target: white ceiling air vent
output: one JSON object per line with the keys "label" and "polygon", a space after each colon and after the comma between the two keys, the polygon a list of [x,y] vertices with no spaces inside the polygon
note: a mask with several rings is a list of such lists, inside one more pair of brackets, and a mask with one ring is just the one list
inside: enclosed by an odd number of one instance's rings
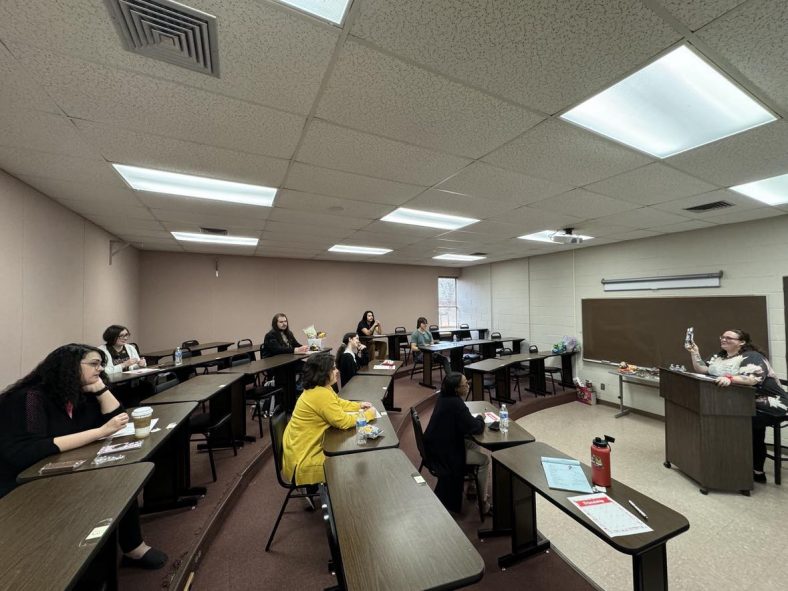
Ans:
{"label": "white ceiling air vent", "polygon": [[112,17],[128,50],[146,56],[217,77],[219,77],[216,22],[216,17],[170,0],[105,0]]}

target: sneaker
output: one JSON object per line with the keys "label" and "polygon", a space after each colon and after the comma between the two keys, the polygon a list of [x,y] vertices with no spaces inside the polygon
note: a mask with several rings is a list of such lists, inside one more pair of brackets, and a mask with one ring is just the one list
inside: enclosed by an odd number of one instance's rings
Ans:
{"label": "sneaker", "polygon": [[306,510],[311,511],[315,511],[316,507],[312,499],[312,497],[308,496],[307,497],[303,497],[305,498],[306,506]]}
{"label": "sneaker", "polygon": [[761,483],[766,483],[767,479],[765,473],[761,472],[762,473],[754,472],[753,474],[753,478],[754,482]]}
{"label": "sneaker", "polygon": [[154,570],[159,569],[166,565],[168,559],[167,555],[163,552],[154,548],[149,548],[142,557],[135,559],[125,555],[122,558],[121,565],[140,568],[150,570]]}

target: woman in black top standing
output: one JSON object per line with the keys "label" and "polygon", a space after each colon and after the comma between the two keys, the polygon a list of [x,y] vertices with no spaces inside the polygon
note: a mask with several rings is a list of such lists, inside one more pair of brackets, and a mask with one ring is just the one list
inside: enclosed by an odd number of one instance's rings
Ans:
{"label": "woman in black top standing", "polygon": [[[113,434],[128,423],[129,418],[121,405],[103,381],[106,358],[102,351],[89,345],[69,344],[60,347],[49,354],[33,371],[0,394],[0,498],[15,487],[17,474],[48,456],[78,448]],[[135,500],[120,522],[118,530],[121,549],[124,553],[123,564],[151,569],[160,568],[166,564],[168,556],[143,542],[139,521],[139,510]],[[79,506],[79,499],[74,499],[77,510],[90,510]]]}
{"label": "woman in black top standing", "polygon": [[366,347],[360,341],[357,333],[349,332],[343,336],[342,344],[337,351],[336,360],[336,367],[340,370],[341,384],[344,387],[356,374],[359,367],[363,367],[369,363]]}
{"label": "woman in black top standing", "polygon": [[435,493],[447,509],[458,513],[461,509],[463,484],[466,464],[477,464],[480,490],[476,493],[482,496],[484,512],[488,512],[490,508],[486,492],[490,461],[489,456],[482,452],[479,446],[468,438],[470,435],[482,433],[485,427],[484,418],[472,416],[463,399],[468,393],[469,385],[465,376],[459,373],[449,373],[444,379],[431,418],[424,435],[424,442],[429,460],[438,477]]}
{"label": "woman in black top standing", "polygon": [[281,354],[304,353],[308,351],[308,346],[303,346],[298,342],[289,328],[287,316],[282,313],[278,313],[273,316],[271,324],[271,329],[265,336],[264,341],[261,347],[261,357],[266,358]]}

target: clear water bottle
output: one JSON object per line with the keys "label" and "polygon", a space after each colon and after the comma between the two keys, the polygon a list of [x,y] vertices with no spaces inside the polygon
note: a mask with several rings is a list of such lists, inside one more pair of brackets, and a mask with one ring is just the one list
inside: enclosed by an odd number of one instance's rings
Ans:
{"label": "clear water bottle", "polygon": [[366,437],[363,431],[367,424],[366,416],[364,410],[360,409],[356,417],[356,441],[358,445],[364,445],[366,442]]}
{"label": "clear water bottle", "polygon": [[505,404],[503,404],[500,409],[499,414],[499,418],[500,432],[504,433],[508,432],[509,424],[509,414]]}
{"label": "clear water bottle", "polygon": [[457,342],[458,340],[457,334],[455,333],[453,333],[453,342]]}
{"label": "clear water bottle", "polygon": [[178,366],[182,364],[182,352],[180,346],[178,346],[175,351],[174,354],[174,362],[176,366]]}

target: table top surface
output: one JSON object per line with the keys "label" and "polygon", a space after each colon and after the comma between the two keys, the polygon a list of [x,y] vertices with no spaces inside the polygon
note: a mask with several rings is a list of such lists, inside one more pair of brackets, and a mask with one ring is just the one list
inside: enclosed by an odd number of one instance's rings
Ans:
{"label": "table top surface", "polygon": [[[216,348],[235,344],[234,342],[228,341],[218,341],[214,342],[201,343],[188,348],[193,351],[200,351],[212,348]],[[176,347],[170,347],[172,348],[146,353],[139,353],[143,357],[148,356],[157,357],[161,357],[174,354]]]}
{"label": "table top surface", "polygon": [[375,365],[380,365],[380,361],[374,361],[369,364],[358,369],[357,375],[370,375],[391,376],[396,373],[396,371],[400,369],[404,362],[400,360],[389,360],[394,364],[385,369],[375,369]]}
{"label": "table top surface", "polygon": [[236,373],[252,375],[304,360],[310,355],[308,354],[283,354],[256,360],[249,363],[225,369],[218,373]]}
{"label": "table top surface", "polygon": [[624,379],[627,381],[634,381],[641,382],[645,384],[659,386],[659,376],[639,376],[634,373],[624,373],[614,370],[607,372],[612,375],[617,375],[620,379]]}
{"label": "table top surface", "polygon": [[[50,462],[71,461],[83,459],[87,460],[73,472],[77,473],[137,463],[149,460],[158,448],[170,437],[175,428],[166,428],[171,424],[179,425],[186,420],[191,413],[197,406],[197,402],[184,402],[175,404],[157,405],[153,407],[153,418],[159,418],[156,427],[157,431],[152,431],[150,435],[144,439],[141,448],[123,451],[112,455],[124,455],[123,459],[98,465],[90,464],[97,453],[103,446],[110,443],[109,439],[96,441],[82,447],[50,456],[31,466],[18,475],[17,482],[24,482],[44,478],[58,477],[61,475],[40,475],[39,470]],[[135,441],[134,435],[113,438],[112,444]],[[128,409],[129,415],[132,409]]]}
{"label": "table top surface", "polygon": [[440,327],[437,329],[430,329],[431,332],[452,332],[475,331],[486,331],[490,329],[486,328],[482,328],[470,327],[471,328],[463,327]]}
{"label": "table top surface", "polygon": [[[484,431],[480,434],[472,435],[472,439],[481,446],[491,450],[495,450],[535,442],[535,437],[514,421],[510,420],[509,430],[506,434],[499,431],[493,431],[486,425]],[[465,403],[471,413],[476,414],[488,412],[492,412],[498,415],[500,410],[493,405],[485,401],[466,401]]]}
{"label": "table top surface", "polygon": [[194,402],[201,403],[208,400],[235,382],[243,378],[243,374],[213,373],[196,376],[162,392],[146,399],[141,402],[142,405],[155,405],[186,402]]}
{"label": "table top surface", "polygon": [[104,543],[111,538],[109,530],[94,542],[85,542],[87,535],[105,520],[110,520],[114,527],[154,470],[152,463],[138,463],[133,465],[116,467],[105,470],[67,474],[41,481],[35,481],[19,486],[0,500],[0,587],[17,591],[62,591],[72,586]]}
{"label": "table top surface", "polygon": [[[645,523],[654,531],[638,534],[610,538],[567,499],[584,494],[582,493],[552,489],[548,486],[540,457],[552,457],[567,458],[572,457],[542,442],[535,442],[528,445],[515,447],[493,452],[493,460],[499,462],[527,483],[552,504],[562,510],[587,529],[605,541],[617,550],[626,554],[637,554],[663,543],[667,540],[689,529],[689,522],[684,516],[668,507],[614,479],[607,489],[607,495],[634,514],[638,519],[642,519],[631,507],[627,501],[631,500],[649,516]],[[591,482],[591,469],[587,464],[580,462],[589,482]]]}
{"label": "table top surface", "polygon": [[382,416],[370,423],[383,430],[383,434],[376,439],[367,441],[362,445],[356,444],[356,433],[354,428],[344,430],[331,427],[325,432],[323,444],[325,456],[331,456],[351,454],[356,454],[362,452],[367,452],[399,447],[399,440],[381,398],[369,400]]}
{"label": "table top surface", "polygon": [[458,588],[478,581],[484,572],[484,562],[469,540],[426,483],[418,484],[413,477],[418,471],[401,450],[382,450],[374,453],[356,454],[327,458],[324,466],[348,590],[395,589],[399,591]]}
{"label": "table top surface", "polygon": [[518,354],[506,355],[498,357],[485,359],[471,364],[465,365],[465,369],[472,371],[485,372],[493,372],[503,368],[523,362],[535,360],[542,360],[553,355],[546,353],[520,353]]}
{"label": "table top surface", "polygon": [[462,348],[468,346],[489,344],[491,343],[500,342],[487,339],[465,339],[467,340],[455,341],[438,341],[431,345],[423,345],[418,348],[423,351],[439,352],[443,350],[447,350],[457,348]]}
{"label": "table top surface", "polygon": [[373,401],[384,397],[388,389],[392,379],[391,375],[363,375],[357,374],[346,384],[342,388],[340,392],[341,397],[349,400],[366,401]]}

